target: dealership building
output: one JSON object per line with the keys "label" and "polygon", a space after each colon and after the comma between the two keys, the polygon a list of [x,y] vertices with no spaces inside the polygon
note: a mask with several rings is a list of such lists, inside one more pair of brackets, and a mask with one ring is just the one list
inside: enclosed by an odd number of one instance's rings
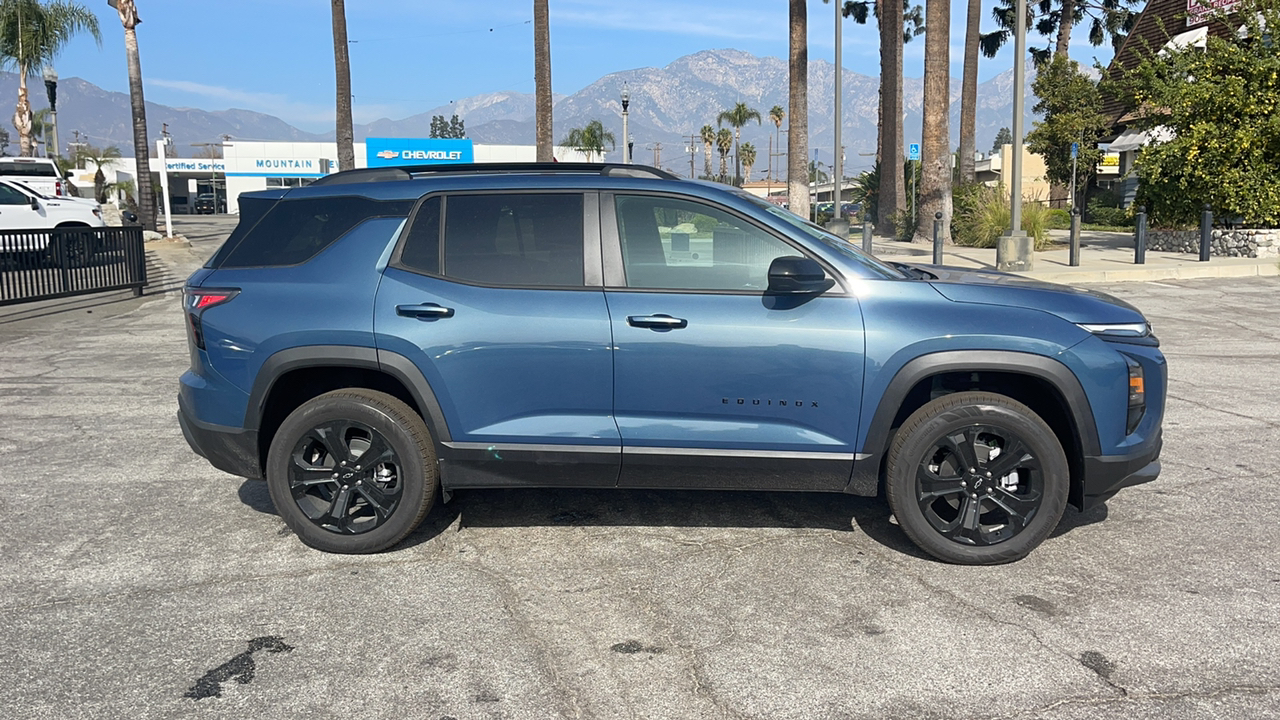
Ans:
{"label": "dealership building", "polygon": [[[198,194],[215,192],[228,212],[238,212],[238,197],[244,193],[269,189],[305,186],[316,179],[338,171],[336,142],[260,142],[233,140],[222,144],[223,157],[219,159],[159,157],[158,152],[149,159],[155,191],[167,185],[171,213],[179,214],[189,213]],[[356,168],[435,164],[530,162],[536,161],[536,146],[476,144],[471,139],[370,138],[354,145]],[[121,158],[103,168],[108,182],[119,182],[131,179],[136,165],[132,158]],[[73,181],[85,196],[92,193],[94,170],[76,171]],[[560,162],[584,162],[588,157],[575,149],[556,147],[553,154]]]}

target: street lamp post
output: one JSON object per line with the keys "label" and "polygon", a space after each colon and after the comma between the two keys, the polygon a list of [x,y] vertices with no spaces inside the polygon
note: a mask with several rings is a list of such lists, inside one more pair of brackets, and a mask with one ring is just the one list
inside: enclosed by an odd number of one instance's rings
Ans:
{"label": "street lamp post", "polygon": [[57,127],[57,114],[56,107],[58,74],[52,66],[44,66],[43,77],[49,101],[51,121],[52,156],[56,158],[60,156]]}
{"label": "street lamp post", "polygon": [[1011,225],[1007,234],[997,240],[997,269],[1004,271],[1029,271],[1033,269],[1033,242],[1022,229],[1022,174],[1023,128],[1026,40],[1026,0],[1018,0],[1015,9],[1016,20],[1015,25],[1014,102],[1012,130],[1012,156],[1010,164],[1011,210]]}
{"label": "street lamp post", "polygon": [[835,118],[834,143],[833,182],[834,220],[841,220],[841,177],[843,169],[842,164],[841,120],[842,116],[841,100],[842,94],[841,82],[842,66],[842,16],[843,2],[834,2],[835,12],[835,64],[834,87]]}
{"label": "street lamp post", "polygon": [[623,163],[627,164],[631,163],[629,136],[628,131],[628,114],[630,93],[625,83],[621,95],[622,115]]}

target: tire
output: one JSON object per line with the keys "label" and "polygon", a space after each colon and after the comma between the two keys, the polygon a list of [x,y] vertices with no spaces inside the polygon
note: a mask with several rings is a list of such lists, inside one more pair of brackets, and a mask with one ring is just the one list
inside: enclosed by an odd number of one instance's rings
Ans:
{"label": "tire", "polygon": [[[435,446],[423,419],[402,401],[384,393],[362,389],[342,389],[321,395],[296,408],[279,427],[269,448],[266,471],[267,485],[277,512],[305,545],[327,552],[355,554],[380,552],[397,544],[418,527],[434,503],[438,481]],[[381,458],[371,465],[367,460],[372,452]]]}
{"label": "tire", "polygon": [[87,232],[83,233],[65,233],[61,238],[53,237],[48,250],[51,261],[58,267],[73,268],[83,267],[88,263],[93,254],[91,241],[92,233]]}
{"label": "tire", "polygon": [[1059,441],[1047,424],[1026,406],[1005,396],[982,392],[960,392],[935,399],[912,414],[896,433],[887,458],[886,495],[900,527],[919,548],[938,559],[958,564],[983,565],[1011,562],[1027,556],[1055,529],[1065,509],[1070,482],[1068,462]]}

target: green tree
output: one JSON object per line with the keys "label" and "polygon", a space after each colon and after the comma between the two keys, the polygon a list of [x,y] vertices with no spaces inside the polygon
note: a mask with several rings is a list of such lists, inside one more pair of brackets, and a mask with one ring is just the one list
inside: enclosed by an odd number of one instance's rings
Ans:
{"label": "green tree", "polygon": [[1155,221],[1169,224],[1194,223],[1204,202],[1211,205],[1217,217],[1238,218],[1249,224],[1280,227],[1280,42],[1274,41],[1274,28],[1280,28],[1280,0],[1256,0],[1235,9],[1247,32],[1245,37],[1208,37],[1205,48],[1187,47],[1159,52],[1152,48],[1135,68],[1104,84],[1104,90],[1120,98],[1141,117],[1133,125],[1165,139],[1148,146],[1137,155],[1138,201],[1147,205]]}
{"label": "green tree", "polygon": [[616,139],[612,133],[604,128],[601,122],[597,120],[592,120],[583,128],[575,128],[571,129],[565,139],[561,141],[560,146],[576,149],[586,154],[589,159],[594,159],[594,155],[599,155],[602,162],[606,143],[611,151],[616,147]]}
{"label": "green tree", "polygon": [[1057,55],[1041,67],[1031,88],[1039,99],[1033,109],[1044,116],[1043,121],[1037,121],[1026,139],[1028,150],[1041,156],[1045,160],[1047,180],[1056,185],[1069,187],[1072,177],[1071,143],[1078,143],[1077,187],[1086,186],[1103,154],[1097,147],[1098,140],[1108,131],[1109,124],[1100,111],[1101,100],[1096,83],[1080,70],[1079,64],[1063,55]]}
{"label": "green tree", "polygon": [[7,156],[7,150],[10,143],[10,137],[8,131],[0,128],[0,157]]}
{"label": "green tree", "polygon": [[[781,151],[780,142],[780,128],[786,116],[785,110],[779,105],[775,105],[769,110],[768,117],[775,125],[775,141],[773,145],[773,153],[779,153]],[[769,170],[771,178],[776,179],[776,175],[773,170],[773,156],[772,152],[769,161]]]}
{"label": "green tree", "polygon": [[101,43],[98,21],[92,12],[80,4],[63,0],[0,0],[0,65],[17,72],[19,84],[18,100],[13,118],[14,127],[19,131],[21,156],[29,157],[33,154],[32,113],[28,93],[28,79],[36,75],[45,64],[51,63],[72,38],[84,31]]}
{"label": "green tree", "polygon": [[708,124],[703,126],[700,131],[700,136],[703,146],[705,157],[705,176],[710,179],[713,173],[712,166],[712,154],[715,148],[716,136],[715,129]]}
{"label": "green tree", "polygon": [[146,107],[141,72],[140,57],[136,31],[136,26],[141,22],[134,0],[108,0],[116,9],[124,31],[125,48],[130,91],[130,101],[139,212],[139,221],[144,229],[156,230],[156,216],[157,194],[152,188],[149,160],[149,138],[146,120]]}
{"label": "green tree", "polygon": [[[1136,21],[1138,15],[1133,10],[1137,0],[1039,0],[1028,4],[1028,19],[1027,26],[1046,38],[1053,38],[1052,44],[1042,48],[1029,46],[1028,51],[1039,65],[1053,56],[1067,56],[1073,27],[1088,20],[1090,24],[1089,38],[1091,45],[1100,46],[1109,39],[1113,48],[1117,51]],[[995,31],[983,34],[980,39],[981,52],[988,58],[994,57],[1002,46],[1012,37],[1016,19],[1014,8],[1018,0],[1002,0],[991,12],[999,28]]]}
{"label": "green tree", "polygon": [[[877,127],[877,144],[876,161],[892,166],[904,162],[903,97],[903,61],[904,45],[925,31],[923,13],[920,6],[911,4],[910,0],[903,0],[901,8],[895,3],[884,4],[873,0],[846,0],[842,10],[843,17],[852,17],[858,24],[866,24],[871,15],[876,16],[879,33],[880,57],[881,70]],[[884,227],[893,227],[893,218],[906,203],[906,189],[896,177],[888,177],[882,189],[883,202],[877,204],[877,223]],[[893,121],[886,125],[884,120],[887,116]]]}
{"label": "green tree", "polygon": [[744,178],[745,182],[750,182],[752,169],[757,159],[757,151],[753,144],[749,143],[743,143],[739,149],[740,160],[744,169]]}
{"label": "green tree", "polygon": [[808,167],[809,184],[822,184],[828,182],[830,178],[828,174],[818,166],[817,161],[811,160]]}
{"label": "green tree", "polygon": [[109,146],[101,148],[86,144],[77,148],[76,155],[77,163],[92,163],[96,169],[94,176],[95,200],[100,203],[106,203],[108,199],[108,187],[103,170],[104,165],[122,157],[119,148],[115,146]]}
{"label": "green tree", "polygon": [[450,120],[446,120],[443,115],[434,115],[431,121],[429,135],[430,138],[462,139],[466,137],[465,124],[455,113]]}
{"label": "green tree", "polygon": [[999,153],[1003,145],[1010,144],[1013,142],[1012,133],[1008,127],[1001,127],[997,133],[990,153],[995,154]]}
{"label": "green tree", "polygon": [[728,171],[727,162],[728,155],[734,144],[734,135],[728,128],[721,128],[716,135],[715,143],[720,155],[720,182],[729,182],[727,175]]}
{"label": "green tree", "polygon": [[735,180],[741,177],[741,162],[739,146],[741,128],[754,119],[758,125],[762,123],[762,117],[758,110],[751,108],[746,103],[738,102],[732,109],[721,112],[717,118],[717,127],[727,123],[733,128],[733,142],[735,162]]}

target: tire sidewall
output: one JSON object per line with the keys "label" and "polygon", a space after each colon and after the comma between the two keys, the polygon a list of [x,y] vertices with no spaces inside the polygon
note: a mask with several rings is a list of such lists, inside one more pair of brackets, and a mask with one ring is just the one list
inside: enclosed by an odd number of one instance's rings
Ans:
{"label": "tire sidewall", "polygon": [[[424,454],[406,427],[376,404],[348,396],[322,396],[304,404],[287,417],[274,435],[269,451],[266,472],[268,489],[278,514],[306,545],[325,551],[337,553],[362,553],[375,552],[393,545],[415,529],[422,518],[417,509],[434,499],[435,475],[428,475]],[[333,420],[347,420],[363,423],[379,433],[386,439],[400,460],[401,497],[390,518],[374,529],[354,535],[344,535],[324,529],[312,522],[293,499],[289,483],[289,466],[293,449],[304,433],[321,423]]]}
{"label": "tire sidewall", "polygon": [[[979,401],[955,406],[929,404],[914,414],[902,425],[910,434],[895,439],[887,467],[886,490],[894,513],[901,527],[919,547],[935,557],[951,562],[967,564],[993,564],[1013,561],[1026,556],[1055,529],[1065,509],[1070,484],[1069,467],[1062,449],[1052,430],[1028,408],[1012,401],[1004,402]],[[940,436],[974,425],[988,425],[1008,430],[1018,435],[1040,462],[1044,496],[1036,515],[1026,528],[1008,540],[990,546],[971,546],[949,540],[940,535],[927,520],[917,501],[916,468]]]}

